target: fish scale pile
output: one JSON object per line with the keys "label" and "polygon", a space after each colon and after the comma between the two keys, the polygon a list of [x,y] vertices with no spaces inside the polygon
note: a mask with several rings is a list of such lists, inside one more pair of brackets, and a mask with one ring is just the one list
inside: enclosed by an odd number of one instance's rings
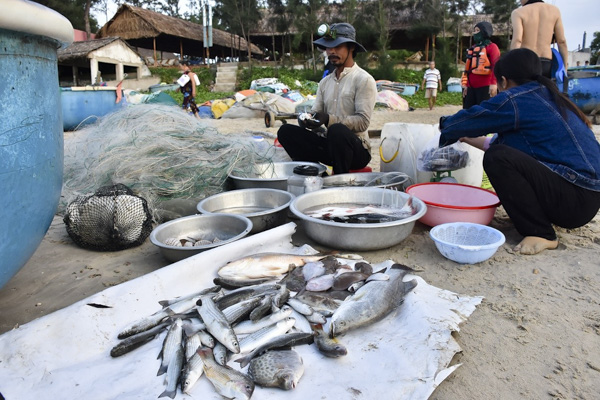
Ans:
{"label": "fish scale pile", "polygon": [[[168,328],[158,357],[160,361],[157,376],[165,375],[165,389],[158,397],[175,398],[179,387],[183,393],[190,394],[197,382],[204,374],[219,394],[227,398],[250,399],[256,385],[290,390],[296,387],[304,372],[303,361],[299,354],[293,350],[294,346],[315,344],[320,353],[328,357],[339,357],[347,354],[347,349],[337,338],[347,332],[381,320],[402,303],[404,296],[416,286],[416,280],[404,282],[403,277],[413,269],[396,263],[384,271],[373,271],[373,267],[356,256],[337,256],[260,253],[233,261],[220,268],[214,281],[215,285],[188,296],[159,302],[163,309],[134,323],[118,334],[120,341],[110,352],[113,357],[122,356],[148,342]],[[229,366],[230,361],[239,363],[240,370]],[[323,331],[329,317],[329,332]],[[241,372],[247,366],[247,373]]]}

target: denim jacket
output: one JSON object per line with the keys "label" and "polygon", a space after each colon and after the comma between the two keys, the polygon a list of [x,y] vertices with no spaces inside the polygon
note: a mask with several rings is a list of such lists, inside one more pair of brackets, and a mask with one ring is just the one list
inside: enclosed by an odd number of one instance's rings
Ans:
{"label": "denim jacket", "polygon": [[547,88],[534,81],[507,90],[477,105],[440,120],[440,146],[452,144],[462,137],[476,137],[494,133],[498,133],[490,145],[503,144],[519,150],[531,156],[565,179],[580,187],[595,191],[600,191],[600,145],[589,127],[571,111],[566,110],[566,118],[562,117]]}

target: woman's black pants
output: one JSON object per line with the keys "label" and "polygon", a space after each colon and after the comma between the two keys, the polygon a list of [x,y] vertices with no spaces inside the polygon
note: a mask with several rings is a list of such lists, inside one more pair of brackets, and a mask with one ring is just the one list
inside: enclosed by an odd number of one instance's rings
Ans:
{"label": "woman's black pants", "polygon": [[582,226],[593,219],[600,208],[600,193],[582,188],[573,184],[527,154],[508,146],[498,144],[490,147],[485,153],[483,161],[484,169],[503,206],[520,234],[524,236],[533,236],[540,237],[550,240],[557,240],[552,224],[565,228],[570,229]]}

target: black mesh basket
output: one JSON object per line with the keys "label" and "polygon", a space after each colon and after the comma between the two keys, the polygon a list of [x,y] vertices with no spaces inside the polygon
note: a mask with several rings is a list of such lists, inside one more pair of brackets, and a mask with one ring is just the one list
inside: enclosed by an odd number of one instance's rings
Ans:
{"label": "black mesh basket", "polygon": [[84,248],[103,251],[116,251],[141,245],[152,231],[152,216],[145,199],[136,195],[126,186],[122,184],[100,187],[93,195],[78,197],[68,205],[63,220],[66,225],[67,232],[77,245]]}

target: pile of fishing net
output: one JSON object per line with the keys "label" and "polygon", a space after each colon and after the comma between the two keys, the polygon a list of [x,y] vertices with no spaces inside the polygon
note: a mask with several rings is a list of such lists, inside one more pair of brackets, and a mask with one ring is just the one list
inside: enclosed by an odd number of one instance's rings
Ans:
{"label": "pile of fishing net", "polygon": [[151,210],[162,201],[173,199],[198,199],[221,192],[229,174],[242,175],[248,173],[254,164],[272,162],[275,151],[259,150],[249,133],[229,134],[223,135],[205,122],[187,114],[178,107],[155,104],[143,104],[128,107],[104,117],[97,123],[72,132],[65,140],[64,179],[60,212],[64,211],[65,207],[79,196],[85,196],[95,192],[99,187],[120,183],[130,188],[139,196],[147,200]]}

